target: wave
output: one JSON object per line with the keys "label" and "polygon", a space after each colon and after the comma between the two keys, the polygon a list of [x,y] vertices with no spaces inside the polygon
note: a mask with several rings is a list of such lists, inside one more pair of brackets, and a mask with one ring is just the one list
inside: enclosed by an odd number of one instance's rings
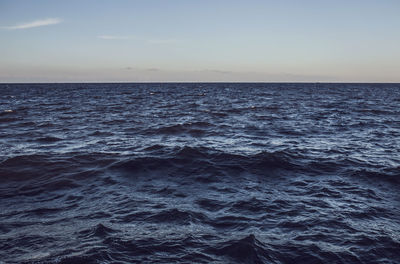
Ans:
{"label": "wave", "polygon": [[124,159],[110,166],[110,169],[122,171],[133,174],[140,174],[140,173],[161,171],[166,174],[183,175],[207,176],[208,177],[217,175],[235,175],[246,172],[259,174],[266,173],[272,173],[277,170],[288,171],[296,171],[300,167],[293,161],[291,156],[285,152],[265,152],[253,155],[244,155],[229,153],[201,147],[196,148],[188,147],[170,149],[157,146],[150,148],[150,151],[156,151],[157,156],[141,156],[131,159]]}
{"label": "wave", "polygon": [[70,179],[83,179],[91,177],[95,174],[99,174],[109,171],[119,172],[132,175],[156,174],[162,171],[164,175],[185,176],[195,176],[199,182],[214,182],[219,177],[233,176],[247,173],[266,176],[271,175],[297,173],[312,175],[343,175],[388,181],[394,183],[400,183],[399,167],[391,167],[375,166],[369,163],[344,157],[335,159],[308,157],[293,150],[286,150],[271,152],[260,152],[255,154],[231,153],[203,147],[177,147],[173,148],[157,144],[145,148],[139,153],[135,155],[125,155],[102,153],[67,153],[63,155],[55,155],[37,154],[17,156],[7,158],[0,162],[0,174],[3,180],[21,181],[34,179],[38,180],[45,179],[59,180],[64,176]]}
{"label": "wave", "polygon": [[52,136],[47,136],[45,137],[41,137],[36,139],[36,141],[44,143],[50,143],[57,142],[63,140],[63,139],[58,137]]}
{"label": "wave", "polygon": [[213,126],[211,123],[199,121],[197,122],[188,122],[184,123],[158,127],[154,128],[149,128],[144,131],[145,134],[150,135],[169,135],[182,134],[187,133],[193,136],[199,136],[203,135],[208,132],[212,132],[210,130]]}
{"label": "wave", "polygon": [[265,245],[261,242],[252,234],[244,238],[237,240],[228,241],[221,244],[219,247],[207,250],[218,256],[223,256],[228,258],[228,260],[237,262],[238,263],[258,264],[267,263],[275,263],[274,259],[269,255],[271,254]]}

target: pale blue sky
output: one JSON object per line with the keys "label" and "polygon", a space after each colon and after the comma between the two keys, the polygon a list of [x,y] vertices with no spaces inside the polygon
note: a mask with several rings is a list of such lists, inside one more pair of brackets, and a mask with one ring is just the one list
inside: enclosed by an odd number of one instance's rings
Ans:
{"label": "pale blue sky", "polygon": [[316,0],[250,0],[246,1],[224,0],[78,0],[59,1],[55,0],[0,0],[0,82],[26,82],[135,81],[271,81],[400,82],[400,0],[340,0],[334,1]]}

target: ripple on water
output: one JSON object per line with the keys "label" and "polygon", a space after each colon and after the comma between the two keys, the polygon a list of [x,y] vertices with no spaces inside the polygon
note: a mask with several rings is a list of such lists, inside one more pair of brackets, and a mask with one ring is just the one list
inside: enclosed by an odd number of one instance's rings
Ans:
{"label": "ripple on water", "polygon": [[0,261],[7,263],[400,263],[400,213],[398,209],[399,166],[400,161],[396,155],[400,150],[397,143],[400,132],[398,116],[399,88],[397,84],[271,84],[170,84],[26,84],[0,85]]}

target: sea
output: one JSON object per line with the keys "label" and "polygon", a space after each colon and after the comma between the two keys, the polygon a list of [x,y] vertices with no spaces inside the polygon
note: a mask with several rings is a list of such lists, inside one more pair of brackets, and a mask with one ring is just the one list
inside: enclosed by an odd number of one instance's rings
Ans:
{"label": "sea", "polygon": [[117,263],[400,263],[400,84],[316,83],[98,83],[38,84],[0,84],[0,263]]}

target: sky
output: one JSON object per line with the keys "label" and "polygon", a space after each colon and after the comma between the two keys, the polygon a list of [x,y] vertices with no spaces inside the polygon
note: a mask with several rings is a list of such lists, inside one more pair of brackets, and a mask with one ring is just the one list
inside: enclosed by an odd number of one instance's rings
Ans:
{"label": "sky", "polygon": [[246,0],[67,0],[0,0],[0,82],[308,82],[400,82],[400,0],[395,0]]}

